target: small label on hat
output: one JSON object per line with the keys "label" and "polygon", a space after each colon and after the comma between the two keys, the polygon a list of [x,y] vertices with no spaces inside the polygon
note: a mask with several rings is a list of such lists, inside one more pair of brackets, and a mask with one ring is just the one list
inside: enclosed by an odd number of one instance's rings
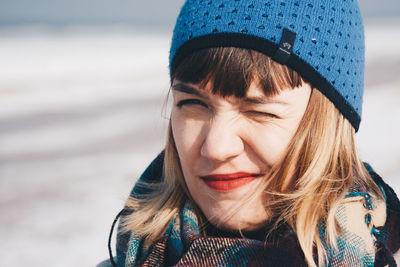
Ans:
{"label": "small label on hat", "polygon": [[272,59],[282,64],[285,64],[289,58],[292,53],[292,49],[296,38],[296,33],[293,32],[288,29],[284,28],[283,31],[282,38],[280,42],[279,46]]}

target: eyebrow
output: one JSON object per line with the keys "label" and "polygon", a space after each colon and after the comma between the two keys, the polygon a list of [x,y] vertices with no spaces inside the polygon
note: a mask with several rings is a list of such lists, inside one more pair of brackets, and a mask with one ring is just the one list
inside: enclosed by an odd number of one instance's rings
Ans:
{"label": "eyebrow", "polygon": [[[250,104],[260,105],[265,104],[277,104],[288,105],[288,103],[281,100],[268,98],[261,96],[257,97],[245,97],[241,99],[243,101]],[[206,96],[202,94],[199,90],[190,85],[182,83],[178,83],[172,86],[172,90],[173,90],[189,94],[196,95],[196,96],[206,98]]]}
{"label": "eyebrow", "polygon": [[260,105],[263,104],[277,104],[288,105],[288,103],[281,100],[268,98],[264,97],[247,97],[243,98],[243,101],[252,104]]}
{"label": "eyebrow", "polygon": [[178,91],[181,92],[198,96],[204,98],[205,96],[192,86],[186,84],[180,83],[178,83],[172,86],[172,90]]}

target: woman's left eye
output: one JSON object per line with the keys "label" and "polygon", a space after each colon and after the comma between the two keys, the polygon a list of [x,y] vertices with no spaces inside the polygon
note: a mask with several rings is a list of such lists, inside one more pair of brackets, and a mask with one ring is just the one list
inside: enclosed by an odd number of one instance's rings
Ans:
{"label": "woman's left eye", "polygon": [[243,113],[250,115],[251,116],[263,117],[274,118],[278,118],[278,116],[274,114],[266,112],[251,110],[252,111],[247,111]]}

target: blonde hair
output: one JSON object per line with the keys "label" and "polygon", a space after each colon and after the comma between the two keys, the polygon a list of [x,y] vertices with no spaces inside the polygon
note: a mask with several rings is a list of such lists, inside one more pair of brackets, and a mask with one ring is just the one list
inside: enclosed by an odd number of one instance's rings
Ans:
{"label": "blonde hair", "polygon": [[[335,219],[336,210],[351,186],[356,185],[362,190],[367,190],[378,198],[382,198],[380,191],[370,176],[357,154],[354,137],[354,128],[325,96],[317,90],[313,89],[308,106],[298,128],[287,149],[285,157],[273,169],[267,179],[263,179],[263,186],[258,189],[269,197],[266,207],[276,215],[280,214],[275,223],[275,227],[282,223],[286,223],[296,232],[299,242],[309,266],[315,266],[313,248],[316,247],[319,265],[323,264],[327,258],[319,231],[322,222],[325,226],[327,242],[331,246],[336,247],[336,240],[340,232]],[[164,162],[164,180],[157,184],[138,184],[150,189],[151,193],[139,198],[130,197],[126,204],[127,208],[136,211],[122,219],[123,231],[133,231],[137,235],[145,238],[145,245],[149,246],[162,236],[171,220],[178,212],[187,199],[191,198],[183,177],[178,154],[175,145],[171,128],[169,125]],[[294,75],[285,70],[283,79],[274,82],[280,84]],[[207,221],[197,207],[197,213],[201,224]]]}
{"label": "blonde hair", "polygon": [[276,200],[271,202],[275,211],[281,214],[276,223],[285,222],[296,232],[299,242],[309,266],[315,266],[313,251],[314,244],[317,249],[319,265],[323,264],[326,259],[326,255],[319,231],[322,222],[325,226],[327,245],[337,247],[336,240],[340,232],[335,217],[337,209],[352,185],[360,190],[367,191],[378,198],[382,198],[381,192],[371,177],[358,156],[354,138],[355,132],[351,124],[320,91],[313,89],[309,104],[296,133],[288,147],[286,156],[274,170],[269,179],[265,181],[265,188],[273,188],[271,193],[276,195]]}

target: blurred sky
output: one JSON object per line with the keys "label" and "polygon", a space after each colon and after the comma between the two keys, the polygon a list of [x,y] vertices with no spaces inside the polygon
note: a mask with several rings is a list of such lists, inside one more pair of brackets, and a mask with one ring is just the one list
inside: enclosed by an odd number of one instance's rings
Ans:
{"label": "blurred sky", "polygon": [[146,0],[144,1],[132,0],[38,0],[34,1],[30,0],[0,0],[0,24],[6,25],[13,24],[41,23],[54,25],[77,24],[108,24],[112,23],[135,24],[162,26],[170,26],[174,23],[175,18],[184,0]]}
{"label": "blurred sky", "polygon": [[[139,24],[163,27],[171,27],[180,8],[184,0],[147,0],[143,1],[135,0],[37,0],[0,0],[0,25],[36,23],[56,25],[77,24],[103,24],[118,23]],[[364,17],[368,20],[377,17],[384,18],[400,16],[400,0],[359,0]]]}

